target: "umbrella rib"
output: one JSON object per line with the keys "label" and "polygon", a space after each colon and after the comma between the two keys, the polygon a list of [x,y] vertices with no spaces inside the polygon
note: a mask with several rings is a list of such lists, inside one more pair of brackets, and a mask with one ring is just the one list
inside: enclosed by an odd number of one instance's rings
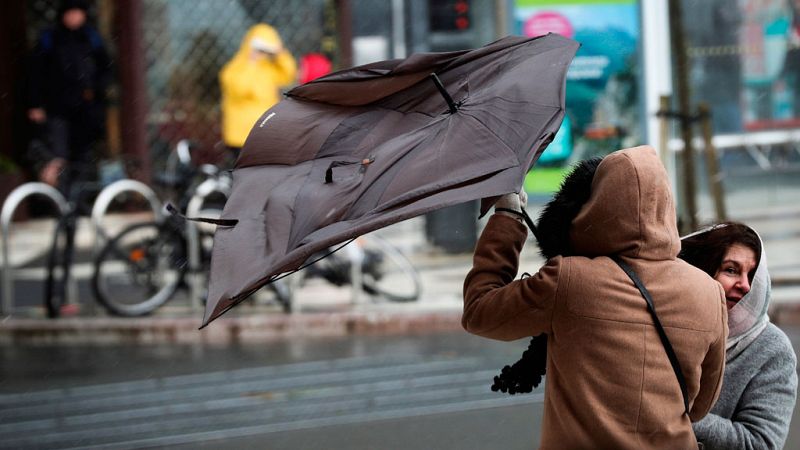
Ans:
{"label": "umbrella rib", "polygon": [[431,73],[429,76],[432,80],[439,92],[445,100],[448,105],[450,114],[455,114],[458,109],[458,105],[454,101],[443,85],[441,81],[435,73]]}

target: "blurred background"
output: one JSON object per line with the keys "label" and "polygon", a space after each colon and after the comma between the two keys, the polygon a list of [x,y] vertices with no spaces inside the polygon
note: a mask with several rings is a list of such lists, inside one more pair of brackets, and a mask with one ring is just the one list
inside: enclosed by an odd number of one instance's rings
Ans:
{"label": "blurred background", "polygon": [[[658,119],[664,95],[669,109],[678,111],[682,96],[686,98],[687,115],[697,114],[697,104],[708,104],[713,138],[722,166],[725,193],[763,186],[759,204],[776,205],[789,196],[778,195],[784,187],[796,193],[795,177],[783,175],[795,169],[799,160],[796,131],[800,125],[798,7],[796,1],[681,0],[681,18],[663,1],[434,0],[182,1],[98,1],[88,3],[90,22],[97,27],[113,60],[113,78],[108,90],[107,135],[96,155],[107,174],[114,174],[122,157],[138,161],[138,172],[126,175],[149,181],[180,138],[196,142],[207,159],[219,156],[220,106],[219,70],[234,55],[247,28],[262,21],[275,27],[297,62],[311,53],[325,55],[335,70],[384,59],[403,58],[414,52],[446,51],[477,47],[509,34],[534,36],[553,31],[579,40],[583,44],[570,70],[567,93],[567,117],[557,139],[539,161],[540,174],[527,180],[529,193],[553,192],[563,168],[578,159],[645,142],[660,148],[676,180],[683,179],[681,164],[674,164],[676,152],[682,148],[678,117]],[[45,0],[4,1],[2,13],[2,124],[0,148],[4,192],[33,175],[22,156],[30,138],[25,113],[26,56],[35,44],[40,31],[56,19],[58,2]],[[707,221],[715,216],[701,159],[698,153],[698,214]],[[682,22],[671,37],[670,19]],[[678,49],[687,63],[676,64]],[[681,197],[685,185],[675,183]],[[693,136],[702,136],[698,123]]]}
{"label": "blurred background", "polygon": [[[682,233],[725,218],[744,221],[763,234],[773,276],[773,316],[797,346],[800,339],[800,154],[800,0],[98,0],[85,2],[88,23],[96,29],[109,57],[109,79],[99,94],[104,98],[103,133],[93,144],[91,163],[103,185],[133,179],[163,194],[158,182],[174,160],[180,141],[191,140],[193,165],[209,164],[225,168],[230,155],[222,140],[220,70],[235,55],[248,29],[259,22],[272,25],[299,68],[293,81],[279,88],[284,92],[305,81],[314,59],[325,61],[323,73],[412,54],[476,48],[507,35],[539,36],[554,31],[582,43],[567,76],[566,117],[558,134],[525,179],[532,214],[551,197],[573,162],[644,143],[656,147],[673,181]],[[46,319],[41,294],[52,231],[52,207],[33,197],[12,211],[14,232],[3,226],[12,258],[3,260],[3,312],[0,332],[0,448],[137,447],[318,448],[529,448],[538,442],[542,390],[527,397],[499,397],[486,389],[495,370],[512,361],[526,345],[488,343],[460,331],[461,286],[483,219],[478,219],[475,201],[400,223],[379,233],[408,256],[422,279],[422,297],[408,304],[375,301],[331,285],[296,291],[292,301],[306,305],[286,314],[269,301],[243,307],[198,333],[200,314],[195,290],[142,319],[115,318],[95,307],[88,282],[96,251],[84,213],[78,221],[74,302],[83,306],[55,320]],[[41,177],[32,149],[37,134],[28,117],[32,56],[43,31],[58,20],[61,2],[54,0],[5,0],[0,8],[0,205],[14,189]],[[146,200],[124,196],[110,210],[109,228],[117,230],[149,213]],[[533,243],[522,258],[533,269],[542,262]],[[795,419],[787,448],[800,445]]]}

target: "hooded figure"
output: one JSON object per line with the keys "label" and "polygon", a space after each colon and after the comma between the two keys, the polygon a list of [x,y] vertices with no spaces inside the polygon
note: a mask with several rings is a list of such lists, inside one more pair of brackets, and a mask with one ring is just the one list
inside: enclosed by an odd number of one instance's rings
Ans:
{"label": "hooded figure", "polygon": [[[597,157],[587,160],[580,161],[563,180],[559,190],[543,208],[535,227],[535,237],[542,256],[547,260],[559,256],[574,256],[569,237],[570,225],[590,196],[592,180],[602,158]],[[499,375],[494,377],[492,390],[506,392],[512,395],[519,393],[529,393],[540,384],[543,377],[546,373],[546,348],[547,336],[544,334],[533,337],[527,350],[522,354],[522,358],[512,365],[504,367]]]}
{"label": "hooded figure", "polygon": [[238,149],[242,147],[250,131],[258,118],[268,109],[280,101],[279,88],[294,83],[296,75],[296,63],[291,54],[285,48],[277,31],[271,26],[264,24],[257,24],[250,28],[243,39],[239,49],[235,55],[222,69],[219,76],[222,95],[222,134],[225,145]]}
{"label": "hooded figure", "polygon": [[[717,398],[722,381],[727,331],[724,296],[721,286],[702,271],[676,258],[680,248],[675,212],[666,172],[652,147],[644,146],[611,153],[600,162],[592,181],[590,197],[572,222],[569,237],[575,256],[557,256],[550,259],[535,275],[515,281],[520,251],[526,240],[526,227],[513,218],[496,213],[489,220],[476,247],[473,266],[465,281],[463,326],[471,333],[494,339],[513,340],[545,333],[547,339],[547,368],[541,448],[568,449],[598,448],[633,449],[685,449],[698,447],[690,424],[706,415]],[[626,273],[609,257],[616,255],[630,265],[650,292],[659,317],[680,362],[687,387],[689,412],[685,414],[681,389],[653,323],[645,301]]]}
{"label": "hooded figure", "polygon": [[[729,333],[726,345],[726,363],[722,391],[710,414],[693,426],[699,442],[704,443],[706,450],[725,449],[782,449],[787,437],[796,398],[797,378],[795,353],[787,336],[777,327],[769,321],[768,312],[771,288],[763,242],[753,229],[742,224],[731,223],[710,227],[684,237],[681,257],[713,276],[722,268],[724,249],[716,249],[710,238],[712,233],[725,232],[726,228],[741,227],[751,232],[760,249],[756,268],[749,285],[749,291],[728,310]],[[698,262],[697,258],[706,258],[715,254],[719,255],[712,264]]]}
{"label": "hooded figure", "polygon": [[111,81],[111,61],[98,31],[87,22],[88,2],[79,0],[65,0],[60,3],[56,22],[53,27],[43,30],[30,56],[27,84],[28,94],[28,116],[33,126],[33,137],[27,156],[42,181],[54,185],[58,184],[66,193],[73,181],[92,179],[94,168],[93,145],[105,132],[106,91]]}

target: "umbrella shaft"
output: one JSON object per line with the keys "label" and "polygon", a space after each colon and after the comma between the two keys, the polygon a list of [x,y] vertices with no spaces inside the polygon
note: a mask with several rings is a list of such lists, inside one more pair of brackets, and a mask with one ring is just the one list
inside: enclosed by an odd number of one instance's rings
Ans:
{"label": "umbrella shaft", "polygon": [[456,113],[457,109],[457,105],[447,91],[438,77],[435,73],[431,73],[430,76],[440,93],[444,98],[448,105],[451,114]]}

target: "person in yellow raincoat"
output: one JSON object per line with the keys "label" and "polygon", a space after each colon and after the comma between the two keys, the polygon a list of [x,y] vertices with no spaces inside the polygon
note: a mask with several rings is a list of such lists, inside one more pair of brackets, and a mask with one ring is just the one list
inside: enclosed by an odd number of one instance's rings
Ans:
{"label": "person in yellow raincoat", "polygon": [[278,33],[273,27],[262,23],[252,26],[245,35],[237,52],[231,60],[225,64],[219,74],[222,96],[222,135],[224,144],[238,155],[238,151],[243,145],[253,125],[263,112],[271,107],[280,100],[280,88],[295,82],[297,69],[296,63],[289,51],[285,49]]}

